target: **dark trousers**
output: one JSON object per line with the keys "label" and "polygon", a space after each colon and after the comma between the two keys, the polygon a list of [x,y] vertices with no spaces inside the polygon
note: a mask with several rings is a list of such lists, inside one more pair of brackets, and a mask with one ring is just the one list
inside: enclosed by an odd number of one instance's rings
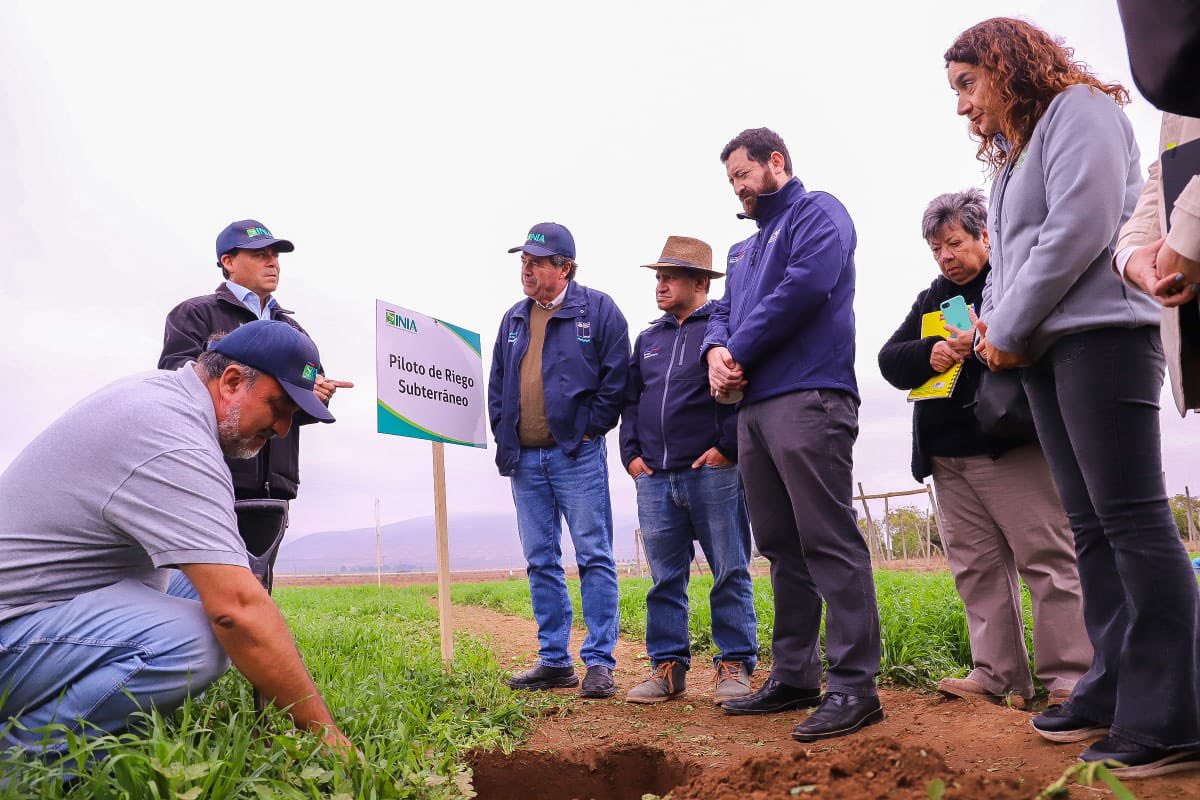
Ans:
{"label": "dark trousers", "polygon": [[852,509],[852,449],[858,432],[856,400],[845,392],[823,389],[797,391],[746,406],[739,413],[739,464],[745,488],[754,539],[760,552],[770,560],[775,609],[772,678],[796,687],[819,687],[821,678],[820,630],[822,599],[826,606],[827,691],[863,696],[877,694],[874,679],[879,670],[881,654],[879,621],[869,553]]}
{"label": "dark trousers", "polygon": [[1093,665],[1076,686],[1066,708],[1079,716],[1111,725],[1113,733],[1145,746],[1164,748],[1200,747],[1200,702],[1197,684],[1197,585],[1167,502],[1161,466],[1159,404],[1165,362],[1157,327],[1097,329],[1063,337],[1024,374],[1024,383],[1044,452],[1073,529],[1082,589],[1085,625],[1094,649]]}

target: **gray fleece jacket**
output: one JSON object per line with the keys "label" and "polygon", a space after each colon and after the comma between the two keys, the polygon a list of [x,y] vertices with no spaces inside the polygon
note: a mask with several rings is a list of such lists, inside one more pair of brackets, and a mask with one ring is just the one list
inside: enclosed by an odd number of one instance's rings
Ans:
{"label": "gray fleece jacket", "polygon": [[1030,141],[1015,163],[1005,167],[993,183],[989,214],[992,268],[984,292],[981,317],[988,325],[988,342],[1005,351],[1022,354],[1036,362],[1059,337],[1093,328],[1157,326],[1161,317],[1156,302],[1113,277],[1110,263],[1118,233],[1134,209],[1142,184],[1138,149],[1129,120],[1111,98],[1082,84],[1061,91],[1037,123]]}

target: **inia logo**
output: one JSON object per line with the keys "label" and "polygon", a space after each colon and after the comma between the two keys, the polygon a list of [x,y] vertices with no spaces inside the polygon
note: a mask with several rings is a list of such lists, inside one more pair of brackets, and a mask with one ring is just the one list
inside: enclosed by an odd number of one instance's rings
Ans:
{"label": "inia logo", "polygon": [[253,238],[261,236],[269,238],[274,238],[268,229],[261,227],[252,227],[245,229],[246,234],[249,238]]}
{"label": "inia logo", "polygon": [[527,237],[527,242],[545,243],[545,238],[544,234],[532,232],[530,232]]}
{"label": "inia logo", "polygon": [[418,332],[417,326],[414,320],[412,320],[394,311],[385,310],[385,321],[387,325],[414,333]]}

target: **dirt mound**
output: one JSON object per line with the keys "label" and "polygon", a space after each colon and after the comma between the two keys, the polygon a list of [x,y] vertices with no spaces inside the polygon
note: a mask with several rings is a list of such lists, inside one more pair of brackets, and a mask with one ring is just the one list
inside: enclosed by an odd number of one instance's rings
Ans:
{"label": "dirt mound", "polygon": [[640,800],[645,793],[665,795],[674,787],[689,780],[699,773],[698,767],[656,748],[637,746],[622,746],[602,749],[576,749],[556,752],[536,751],[519,751],[508,756],[495,752],[474,754],[470,760],[473,772],[473,787],[480,800]]}
{"label": "dirt mound", "polygon": [[893,800],[924,800],[940,797],[950,800],[1027,800],[1034,792],[1010,778],[991,778],[974,775],[962,775],[947,767],[941,756],[933,751],[902,745],[892,738],[864,738],[859,746],[836,752],[797,749],[789,755],[753,757],[736,766],[709,770],[670,792],[672,800],[775,800],[781,798],[838,798],[842,800],[884,799]]}

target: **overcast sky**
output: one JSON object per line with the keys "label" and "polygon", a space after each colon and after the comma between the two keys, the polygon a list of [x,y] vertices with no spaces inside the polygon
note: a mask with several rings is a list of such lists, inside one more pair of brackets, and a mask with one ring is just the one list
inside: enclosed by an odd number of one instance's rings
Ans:
{"label": "overcast sky", "polygon": [[[961,30],[989,16],[1019,14],[1063,37],[1104,78],[1131,82],[1114,0],[1056,0],[1052,2],[724,3],[688,2],[336,4],[260,3],[4,3],[0,13],[0,236],[4,249],[0,306],[9,389],[0,395],[2,468],[35,434],[83,395],[116,378],[155,366],[165,313],[181,300],[216,288],[213,238],[230,221],[252,216],[297,245],[283,260],[279,299],[314,336],[330,376],[358,382],[333,400],[338,423],[304,431],[301,498],[294,504],[292,535],[371,525],[377,496],[386,522],[432,513],[430,444],[375,434],[373,305],[377,297],[481,332],[486,363],[501,315],[521,295],[517,256],[506,253],[535,221],[554,220],[570,226],[578,243],[579,281],[613,295],[636,333],[655,317],[653,274],[636,266],[656,258],[667,234],[692,235],[711,242],[718,260],[730,244],[751,234],[717,158],[722,145],[743,128],[766,125],[784,136],[805,186],[830,191],[846,204],[858,228],[858,377],[863,396],[855,475],[871,492],[917,488],[909,474],[910,406],[878,374],[875,354],[937,270],[918,232],[924,205],[937,193],[987,185],[946,81],[941,55]],[[511,496],[488,451],[447,446],[450,511],[510,510]],[[1164,448],[1169,491],[1200,490],[1195,457],[1200,421],[1181,420],[1164,394]],[[1138,95],[1129,109],[1147,165],[1157,144],[1157,112]],[[615,506],[632,511],[635,493],[618,464],[615,433],[608,438]]]}

